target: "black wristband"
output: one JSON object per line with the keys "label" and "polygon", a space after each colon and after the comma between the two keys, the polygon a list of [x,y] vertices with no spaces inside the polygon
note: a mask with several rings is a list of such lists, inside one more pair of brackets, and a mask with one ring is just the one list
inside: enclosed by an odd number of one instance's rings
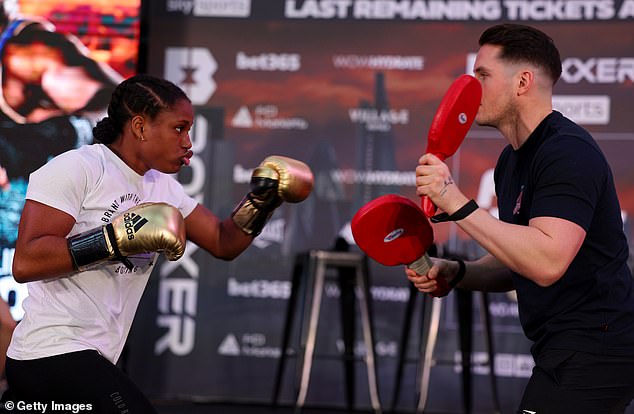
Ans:
{"label": "black wristband", "polygon": [[104,236],[102,226],[70,237],[67,240],[68,247],[73,261],[73,266],[76,270],[80,270],[93,263],[110,258],[111,254]]}
{"label": "black wristband", "polygon": [[463,260],[456,258],[457,259],[453,259],[458,262],[459,268],[457,273],[453,279],[448,283],[449,287],[453,289],[464,277],[466,273],[466,266]]}
{"label": "black wristband", "polygon": [[[73,262],[73,268],[76,270],[84,270],[91,264],[114,258],[121,261],[128,269],[132,270],[134,266],[128,258],[122,255],[116,243],[107,243],[103,230],[104,226],[109,239],[110,240],[116,240],[112,224],[107,225],[72,236],[66,240]],[[114,250],[114,254],[110,251],[110,247]]]}
{"label": "black wristband", "polygon": [[442,213],[434,216],[430,218],[431,222],[436,223],[450,221],[458,221],[464,219],[472,213],[479,208],[479,207],[475,201],[472,199],[454,213],[450,215],[446,213]]}

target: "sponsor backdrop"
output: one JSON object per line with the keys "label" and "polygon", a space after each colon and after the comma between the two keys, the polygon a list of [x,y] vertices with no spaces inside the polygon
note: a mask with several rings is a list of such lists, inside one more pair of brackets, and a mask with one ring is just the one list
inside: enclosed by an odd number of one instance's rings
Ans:
{"label": "sponsor backdrop", "polygon": [[[150,73],[168,78],[187,91],[197,110],[192,136],[195,156],[178,177],[189,193],[224,218],[247,191],[251,170],[268,154],[280,154],[303,160],[311,166],[316,177],[314,193],[300,205],[283,205],[248,250],[232,263],[218,260],[190,245],[181,261],[159,263],[144,296],[121,365],[151,398],[264,403],[271,401],[296,255],[311,249],[332,249],[338,239],[346,240],[355,252],[348,221],[361,205],[383,194],[398,193],[416,200],[413,170],[425,147],[430,121],[447,87],[459,74],[470,72],[480,33],[491,24],[508,21],[532,24],[551,34],[561,49],[564,68],[553,99],[555,107],[593,132],[614,169],[628,237],[632,237],[629,217],[634,213],[634,176],[630,158],[634,148],[634,121],[630,113],[634,90],[634,0],[561,1],[321,0],[156,0],[144,2],[146,24],[142,66]],[[503,412],[513,412],[533,365],[512,296],[496,293],[485,310],[479,295],[474,295],[473,407],[475,412],[492,412],[488,364],[480,312],[487,310],[493,319],[496,369]],[[60,17],[60,30],[111,34],[112,40],[81,38],[94,54],[126,77],[134,72],[138,30],[138,2],[111,1],[82,6],[73,1],[20,2],[48,18]],[[394,394],[399,343],[410,291],[401,269],[369,263],[380,398],[388,406]],[[339,305],[340,289],[332,272],[326,282],[316,346],[316,356],[306,401],[308,405],[346,406]],[[462,412],[456,298],[454,293],[442,300],[439,336],[432,365],[428,410],[442,412]],[[448,162],[462,189],[495,215],[492,169],[505,141],[493,130],[473,126],[460,151]],[[15,301],[14,316],[20,317],[19,301],[24,294],[10,279],[11,258],[27,170],[0,191],[2,251],[2,296]],[[419,386],[422,299],[419,295],[414,311],[397,408],[406,412],[415,410]],[[439,253],[476,258],[483,253],[453,224],[434,225]],[[297,326],[293,331],[279,401],[290,404],[296,396],[297,353],[301,351]],[[355,337],[357,407],[370,407],[360,332]],[[97,19],[67,19],[73,9],[96,11]]]}
{"label": "sponsor backdrop", "polygon": [[[268,154],[282,154],[306,161],[317,177],[313,194],[303,204],[282,206],[250,248],[234,262],[221,262],[189,245],[183,261],[160,265],[142,303],[129,345],[127,370],[150,396],[208,401],[221,400],[265,403],[271,401],[295,256],[309,249],[331,249],[339,236],[352,243],[348,222],[360,206],[383,193],[398,193],[415,199],[413,170],[425,147],[429,123],[446,88],[458,75],[470,72],[480,33],[491,24],[508,21],[532,24],[548,32],[560,46],[564,73],[555,90],[554,106],[593,132],[614,170],[628,234],[634,206],[632,155],[634,148],[634,123],[630,109],[634,93],[634,1],[536,1],[280,0],[258,1],[242,0],[148,1],[148,72],[166,77],[186,89],[197,109],[193,140],[196,154],[191,165],[179,177],[196,197],[224,218],[247,191],[250,172]],[[393,395],[399,339],[410,291],[401,269],[370,265],[380,398],[388,406]],[[528,344],[518,324],[516,304],[510,295],[491,295],[488,310],[493,319],[496,369],[503,411],[512,413],[533,366]],[[326,283],[312,375],[306,404],[345,406],[344,372],[339,358],[343,343],[339,320],[339,288],[333,276]],[[440,412],[460,412],[460,365],[455,294],[442,300],[439,337],[434,356],[427,409]],[[474,126],[458,154],[449,161],[462,189],[495,215],[491,170],[505,142],[494,130]],[[419,385],[420,321],[422,299],[417,301],[397,407],[402,410],[415,410]],[[492,412],[479,294],[474,296],[474,411]],[[452,224],[434,225],[436,240],[441,252],[475,258],[483,253]],[[296,397],[298,336],[294,331],[280,396],[282,403],[290,403]],[[356,406],[369,407],[364,363],[356,362]],[[355,338],[355,353],[359,358],[366,351],[360,333]]]}

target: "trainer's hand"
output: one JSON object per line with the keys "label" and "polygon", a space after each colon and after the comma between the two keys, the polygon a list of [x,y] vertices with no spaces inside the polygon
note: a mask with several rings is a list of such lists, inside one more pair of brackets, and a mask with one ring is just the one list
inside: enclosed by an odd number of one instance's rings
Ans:
{"label": "trainer's hand", "polygon": [[82,270],[93,264],[110,259],[119,259],[128,267],[132,266],[126,257],[135,254],[150,252],[163,252],[168,260],[177,260],[183,255],[186,243],[186,236],[184,220],[178,209],[165,203],[143,203],[128,210],[116,217],[109,224],[68,238],[69,249],[76,268]]}
{"label": "trainer's hand", "polygon": [[436,156],[430,153],[426,153],[419,160],[419,164],[416,168],[415,173],[416,191],[419,196],[428,196],[438,208],[450,214],[461,208],[468,200],[456,185],[450,173],[448,166]]}
{"label": "trainer's hand", "polygon": [[449,281],[458,273],[458,266],[456,262],[436,258],[432,258],[433,265],[426,275],[420,275],[410,268],[405,267],[405,273],[408,278],[419,291],[430,294],[431,296],[438,297],[446,296],[452,289],[449,285]]}
{"label": "trainer's hand", "polygon": [[314,181],[312,171],[305,163],[291,158],[280,156],[269,156],[254,170],[251,178],[250,191],[233,211],[232,216],[234,223],[246,233],[256,236],[260,233],[273,212],[283,201],[297,203],[306,199],[312,190]]}

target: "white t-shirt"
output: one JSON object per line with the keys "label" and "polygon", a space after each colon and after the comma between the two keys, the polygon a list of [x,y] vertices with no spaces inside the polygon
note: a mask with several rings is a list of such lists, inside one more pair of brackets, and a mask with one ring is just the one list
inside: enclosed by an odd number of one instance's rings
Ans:
{"label": "white t-shirt", "polygon": [[[50,280],[27,283],[29,294],[22,304],[26,314],[15,330],[7,355],[15,360],[28,360],[88,349],[95,350],[115,364],[123,348],[139,302],[157,258],[157,253],[129,257],[134,266],[131,272],[119,261],[107,262],[89,270]],[[185,194],[182,186],[169,175],[151,170],[141,177],[103,144],[92,144],[61,154],[30,175],[26,198],[45,204],[65,212],[74,217],[76,222],[68,236],[72,236],[108,223],[115,217],[132,207],[143,202],[164,202],[177,207],[185,218],[193,211],[197,204],[194,199]]]}

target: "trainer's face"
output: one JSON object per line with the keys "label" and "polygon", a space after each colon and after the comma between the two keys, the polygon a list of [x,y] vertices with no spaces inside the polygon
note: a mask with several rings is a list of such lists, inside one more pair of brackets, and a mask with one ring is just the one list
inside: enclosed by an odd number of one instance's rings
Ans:
{"label": "trainer's face", "polygon": [[503,61],[498,57],[501,50],[501,46],[491,45],[483,45],[478,52],[474,65],[474,72],[482,86],[482,100],[475,121],[478,125],[490,126],[499,128],[507,121],[511,120],[515,109],[514,100],[515,95],[514,82],[514,67]]}
{"label": "trainer's face", "polygon": [[194,112],[191,103],[183,99],[178,101],[173,108],[161,112],[152,120],[146,120],[143,133],[146,141],[142,142],[142,147],[146,165],[150,168],[166,173],[177,173],[183,165],[188,165],[193,154],[191,150],[192,144],[189,133],[193,123]]}

